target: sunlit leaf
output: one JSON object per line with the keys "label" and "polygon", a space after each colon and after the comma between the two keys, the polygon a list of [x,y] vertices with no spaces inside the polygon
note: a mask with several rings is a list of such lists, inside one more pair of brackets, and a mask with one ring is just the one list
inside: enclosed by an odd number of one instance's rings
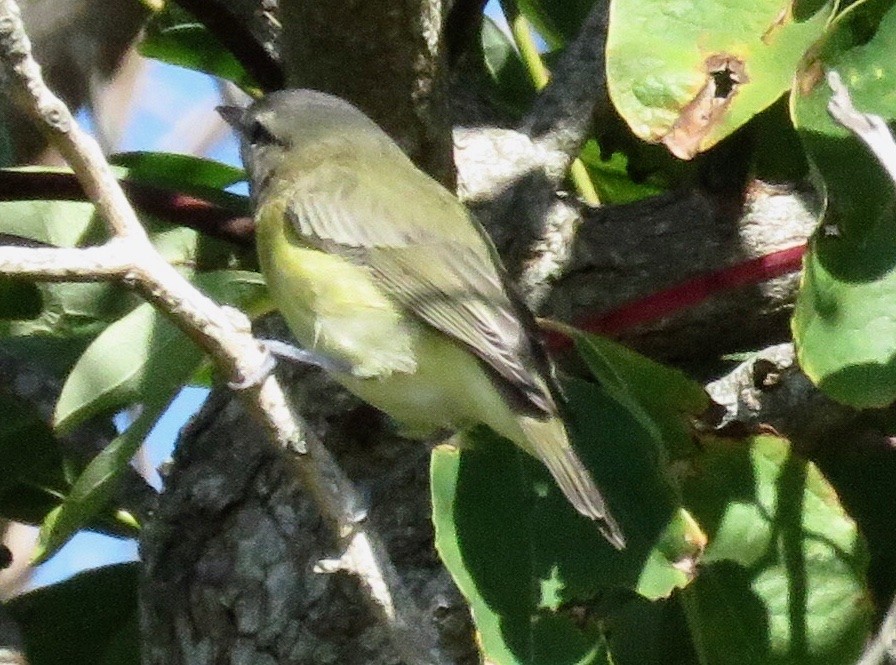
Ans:
{"label": "sunlit leaf", "polygon": [[607,47],[608,90],[616,108],[637,136],[649,142],[662,142],[677,156],[687,160],[717,143],[774,102],[791,86],[794,69],[809,46],[821,35],[836,3],[813,6],[811,12],[795,11],[791,4],[772,0],[746,3],[723,0],[661,0],[647,3],[640,0],[612,0]]}
{"label": "sunlit leaf", "polygon": [[144,37],[138,45],[138,51],[144,56],[218,77],[232,82],[244,90],[257,90],[257,85],[230,51],[226,50],[203,24],[196,22],[188,22],[170,26],[163,26],[156,23],[151,23]]}
{"label": "sunlit leaf", "polygon": [[[204,354],[178,328],[146,302],[106,328],[85,352],[68,377],[56,406],[55,419],[57,428],[64,431],[94,414],[118,409],[137,401],[152,404],[166,403],[200,366]],[[264,282],[259,274],[239,271],[219,271],[196,276],[196,284],[220,302],[243,308],[251,308],[265,297]]]}

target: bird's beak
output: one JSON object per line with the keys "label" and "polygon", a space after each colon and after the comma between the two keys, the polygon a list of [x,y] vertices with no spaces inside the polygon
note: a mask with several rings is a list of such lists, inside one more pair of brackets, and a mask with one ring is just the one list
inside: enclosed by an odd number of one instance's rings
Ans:
{"label": "bird's beak", "polygon": [[244,108],[236,106],[219,106],[215,109],[223,119],[228,124],[240,135],[243,133],[243,117],[245,112]]}

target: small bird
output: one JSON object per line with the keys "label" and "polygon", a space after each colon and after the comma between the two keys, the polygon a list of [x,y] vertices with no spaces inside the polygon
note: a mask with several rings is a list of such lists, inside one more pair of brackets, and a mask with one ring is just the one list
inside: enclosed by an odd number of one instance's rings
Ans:
{"label": "small bird", "polygon": [[355,106],[334,96],[311,90],[286,90],[269,94],[247,108],[219,107],[220,114],[238,133],[254,206],[259,260],[271,296],[299,343],[322,362],[347,389],[393,418],[409,433],[418,437],[484,424],[542,462],[575,510],[594,521],[608,541],[621,550],[626,543],[592,478],[572,448],[558,408],[559,394],[549,361],[537,337],[534,317],[513,293],[495,249],[482,228],[453,194],[419,169],[384,131]]}

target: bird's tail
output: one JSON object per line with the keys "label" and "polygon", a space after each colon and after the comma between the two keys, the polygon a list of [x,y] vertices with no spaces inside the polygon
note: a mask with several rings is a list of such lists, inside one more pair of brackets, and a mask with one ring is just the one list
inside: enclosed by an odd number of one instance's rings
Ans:
{"label": "bird's tail", "polygon": [[588,471],[570,445],[565,427],[561,419],[557,417],[539,419],[528,416],[521,416],[518,421],[528,440],[525,448],[544,463],[567,499],[578,512],[595,521],[602,534],[616,549],[624,549],[625,540],[621,530],[609,511],[601,494]]}

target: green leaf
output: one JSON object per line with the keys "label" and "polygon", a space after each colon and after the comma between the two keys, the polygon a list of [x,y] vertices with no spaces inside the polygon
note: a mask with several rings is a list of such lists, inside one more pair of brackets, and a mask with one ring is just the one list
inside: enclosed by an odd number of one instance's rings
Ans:
{"label": "green leaf", "polygon": [[93,458],[76,480],[60,505],[50,511],[41,525],[32,565],[41,563],[52,557],[78,531],[90,524],[109,503],[117,490],[122,475],[166,405],[159,404],[147,407],[125,432],[117,437]]}
{"label": "green leaf", "polygon": [[518,5],[521,12],[532,24],[552,49],[560,48],[573,39],[578,33],[582,23],[594,5],[594,0],[519,0]]}
{"label": "green leaf", "polygon": [[857,3],[838,17],[827,34],[804,63],[791,99],[796,123],[808,153],[825,185],[827,204],[822,224],[813,236],[804,263],[803,279],[792,324],[801,368],[824,391],[836,400],[861,408],[890,405],[896,398],[896,233],[896,196],[893,183],[861,141],[832,119],[825,108],[832,95],[823,74],[834,69],[843,77],[857,110],[880,115],[889,122],[896,120],[896,76],[891,65],[896,39],[896,9],[890,1],[877,0]]}
{"label": "green leaf", "polygon": [[231,193],[222,190],[246,178],[243,170],[212,160],[182,154],[158,152],[132,152],[113,155],[109,161],[123,169],[124,175],[129,181],[138,182],[163,188],[182,194],[196,195],[204,200],[232,211],[236,214],[252,215],[248,197]]}
{"label": "green leaf", "polygon": [[867,552],[854,522],[844,512],[833,489],[813,465],[793,455],[786,441],[768,435],[737,441],[702,437],[703,450],[681,481],[686,502],[710,536],[699,575],[680,595],[701,662],[762,665],[769,663],[845,665],[855,663],[872,628],[874,609],[866,586]]}
{"label": "green leaf", "polygon": [[125,169],[129,179],[150,183],[180,191],[197,188],[217,190],[223,189],[245,178],[245,174],[242,169],[209,159],[183,154],[159,152],[144,152],[117,153],[110,158],[111,163]]}
{"label": "green leaf", "polygon": [[605,621],[609,635],[609,645],[614,665],[693,665],[700,662],[691,641],[687,620],[679,602],[672,601],[660,602],[651,602],[639,597],[618,599],[613,610]]}
{"label": "green leaf", "polygon": [[33,319],[39,316],[42,310],[42,299],[40,291],[34,283],[19,279],[0,277],[0,319],[10,320],[23,319]]}
{"label": "green leaf", "polygon": [[[38,334],[62,336],[96,333],[108,321],[121,316],[134,303],[120,286],[107,283],[83,284],[64,283],[58,284],[43,283],[32,287],[20,286],[33,294],[32,288],[39,294],[39,300],[24,300],[19,303],[24,309],[14,319],[0,321],[0,335],[25,335]],[[74,247],[85,243],[98,235],[101,225],[95,215],[93,206],[87,202],[64,201],[2,201],[0,205],[0,232],[20,236],[59,247]],[[42,310],[36,314],[33,309],[39,301]],[[21,296],[33,299],[22,291]],[[46,172],[54,169],[39,169]]]}
{"label": "green leaf", "polygon": [[258,91],[257,85],[230,51],[226,50],[205,26],[197,22],[186,22],[175,25],[163,25],[164,19],[156,18],[147,28],[145,36],[138,45],[138,52],[144,56],[218,77],[232,82],[245,91],[252,93]]}
{"label": "green leaf", "polygon": [[790,116],[789,101],[788,97],[782,97],[770,107],[761,113],[752,121],[754,149],[753,154],[753,169],[756,179],[768,182],[792,183],[805,180],[809,173],[809,163],[799,135]]}
{"label": "green leaf", "polygon": [[63,582],[30,592],[6,602],[4,608],[22,631],[29,665],[71,665],[75,663],[86,665],[134,665],[140,661],[140,643],[137,592],[139,569],[137,563],[105,567],[85,572]]}
{"label": "green leaf", "polygon": [[813,12],[791,10],[788,3],[773,0],[745,3],[733,0],[661,0],[650,2],[639,0],[616,0],[612,1],[607,46],[608,88],[613,104],[637,136],[649,142],[662,142],[677,156],[687,160],[717,143],[770,105],[790,88],[796,66],[809,46],[821,35],[836,3],[815,4]]}
{"label": "green leaf", "polygon": [[579,353],[593,374],[618,400],[628,402],[644,412],[658,430],[658,435],[667,453],[675,457],[690,455],[693,449],[693,431],[691,420],[705,413],[712,403],[704,388],[679,370],[660,364],[606,338],[580,332],[573,328],[551,322],[551,326],[573,338]]}
{"label": "green leaf", "polygon": [[[151,405],[166,404],[174,394],[197,370],[203,358],[202,352],[173,324],[148,303],[144,303],[105,329],[88,348],[68,376],[56,406],[54,419],[58,430],[65,432],[94,414],[111,411],[139,401]],[[252,309],[265,297],[264,282],[260,274],[238,271],[217,271],[196,276],[195,281],[198,287],[220,302],[244,309]]]}
{"label": "green leaf", "polygon": [[527,110],[536,96],[536,92],[517,49],[507,34],[486,16],[483,21],[481,38],[485,65],[495,87],[497,101],[519,117]]}
{"label": "green leaf", "polygon": [[[102,222],[95,216],[93,204],[84,201],[23,200],[19,201],[0,201],[0,232],[20,236],[59,247],[73,247],[83,243],[85,239],[94,235],[102,228]],[[17,172],[56,173],[72,173],[68,169],[28,167],[8,170]]]}
{"label": "green leaf", "polygon": [[[682,519],[674,494],[657,468],[656,439],[642,421],[600,387],[575,380],[566,385],[572,412],[570,427],[574,446],[604,492],[629,542],[626,550],[620,554],[602,538],[592,523],[572,510],[541,465],[509,443],[480,428],[467,435],[461,452],[444,445],[434,452],[432,464],[432,491],[437,550],[471,606],[486,657],[496,663],[606,663],[602,633],[594,622],[582,626],[576,617],[582,612],[599,612],[602,598],[612,586],[637,589],[654,597],[666,595],[689,580],[678,564],[695,553],[682,534],[694,535]],[[674,543],[668,534],[680,534]]]}
{"label": "green leaf", "polygon": [[628,203],[659,194],[667,189],[666,184],[657,177],[638,183],[633,180],[628,171],[629,158],[620,153],[616,153],[607,159],[603,159],[596,141],[592,139],[587,142],[583,148],[580,157],[587,168],[603,205]]}
{"label": "green leaf", "polygon": [[197,369],[202,354],[176,327],[161,316],[151,304],[144,303],[105,329],[86,350],[68,376],[56,406],[54,417],[56,429],[61,432],[69,431],[92,416],[102,413],[110,413],[138,400],[156,404],[164,401]]}
{"label": "green leaf", "polygon": [[[507,442],[477,429],[459,451],[443,445],[433,455],[432,486],[437,550],[472,608],[485,658],[494,663],[605,663],[639,665],[679,663],[853,663],[870,631],[873,612],[865,580],[867,560],[864,543],[830,486],[813,466],[792,455],[786,441],[772,437],[721,439],[697,432],[691,422],[712,404],[701,386],[676,370],[664,367],[613,342],[555,325],[573,336],[580,353],[602,386],[573,381],[566,386],[574,445],[604,492],[629,541],[625,552],[614,552],[568,507],[541,466]],[[632,592],[655,601],[647,607]]]}
{"label": "green leaf", "polygon": [[0,514],[3,518],[31,523],[38,522],[57,504],[68,486],[63,468],[64,461],[58,444],[52,431],[32,404],[11,395],[0,393],[0,410],[5,416],[0,422],[0,466],[4,470],[0,476]]}

